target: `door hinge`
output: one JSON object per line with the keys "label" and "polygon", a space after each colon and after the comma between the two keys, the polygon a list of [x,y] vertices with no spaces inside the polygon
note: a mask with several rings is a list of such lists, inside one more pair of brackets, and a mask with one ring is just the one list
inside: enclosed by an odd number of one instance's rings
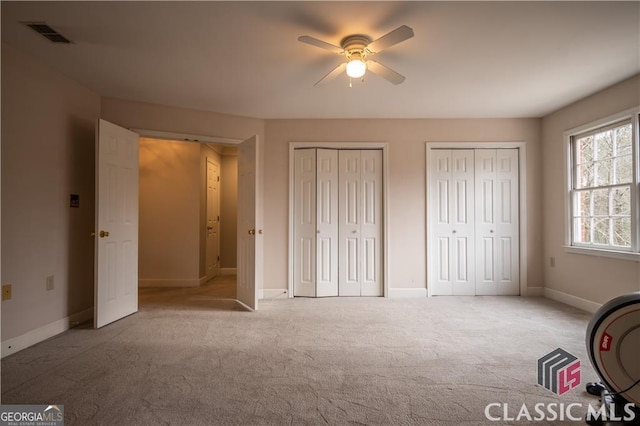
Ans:
{"label": "door hinge", "polygon": [[218,254],[217,259],[217,261],[220,261],[220,257]]}
{"label": "door hinge", "polygon": [[218,214],[217,219],[218,223],[220,221],[220,217]]}
{"label": "door hinge", "polygon": [[220,182],[220,176],[217,176],[217,182]]}

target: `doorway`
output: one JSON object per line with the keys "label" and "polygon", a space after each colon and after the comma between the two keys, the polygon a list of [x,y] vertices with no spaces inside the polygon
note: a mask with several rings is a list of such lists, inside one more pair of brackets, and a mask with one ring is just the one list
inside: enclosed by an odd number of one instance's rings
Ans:
{"label": "doorway", "polygon": [[[100,119],[96,123],[96,229],[101,229],[95,245],[94,304],[94,324],[97,328],[136,312],[138,308],[138,289],[140,285],[139,263],[140,259],[139,240],[140,208],[140,176],[150,172],[148,165],[158,162],[161,166],[157,172],[170,178],[166,180],[167,187],[175,187],[177,182],[190,182],[191,172],[177,177],[162,167],[172,164],[173,157],[164,163],[152,154],[140,165],[140,135],[175,141],[200,142],[197,138],[193,140],[185,136],[162,132],[138,130],[132,131]],[[238,208],[236,216],[238,222],[245,228],[236,230],[238,260],[235,303],[250,311],[257,310],[258,289],[262,287],[263,247],[262,239],[253,236],[263,236],[262,228],[257,233],[255,229],[262,226],[262,198],[260,192],[262,188],[261,148],[257,134],[243,141],[220,141],[215,138],[203,137],[217,143],[231,142],[238,150],[237,187]],[[178,196],[173,199],[164,199],[162,205],[180,210],[187,220],[181,221],[187,226],[199,225],[206,222],[206,215],[200,213],[205,206],[201,201],[195,209],[184,208],[183,201],[188,202],[201,192],[188,185],[177,192]],[[170,221],[157,229],[161,231],[151,235],[159,236],[157,247],[161,253],[152,268],[160,269],[170,263],[162,260],[175,260],[173,256],[164,254],[163,249],[174,248],[166,242],[167,232],[176,227],[176,222]],[[196,232],[196,243],[185,246],[196,246],[199,255],[188,257],[187,267],[196,261],[198,274],[207,267],[202,260],[206,251],[204,238],[200,239],[200,233]],[[166,220],[168,215],[153,210],[153,215],[148,218],[150,223],[155,219]],[[193,211],[197,212],[202,220],[188,220]],[[177,157],[188,164],[189,152]],[[102,239],[109,238],[114,228],[116,232],[106,244]],[[186,287],[197,287],[206,276],[196,280],[196,285]],[[178,142],[172,148],[184,147],[188,145]],[[201,158],[199,144],[195,157]],[[245,238],[244,229],[254,238]],[[160,279],[155,282],[165,282],[165,288],[167,279]],[[127,232],[121,231],[123,222]],[[172,262],[173,267],[182,262]],[[187,240],[193,236],[187,232]],[[197,170],[196,175],[205,175]],[[176,281],[172,276],[167,281]],[[160,198],[166,198],[162,192]]]}
{"label": "doorway", "polygon": [[[214,277],[213,283],[228,282],[231,277],[236,284],[234,291],[236,300],[251,310],[256,309],[258,293],[256,283],[261,284],[262,271],[255,270],[262,264],[260,251],[262,231],[250,233],[250,242],[237,225],[250,226],[249,230],[257,228],[262,216],[258,211],[262,205],[254,203],[253,207],[246,204],[255,200],[259,187],[257,183],[260,162],[257,136],[241,141],[200,136],[168,134],[142,130],[143,136],[150,134],[157,143],[167,143],[173,146],[164,158],[154,151],[146,164],[141,161],[140,174],[153,174],[162,181],[156,184],[159,194],[172,189],[174,196],[159,200],[162,209],[183,211],[183,221],[167,221],[167,216],[148,208],[151,216],[141,220],[148,228],[155,224],[155,231],[141,232],[141,241],[144,246],[145,236],[150,238],[151,251],[155,250],[156,258],[152,272],[178,264],[183,268],[183,273],[145,283],[141,267],[141,286],[156,287],[202,287]],[[183,227],[176,244],[168,244],[169,237],[177,234],[171,228]],[[175,163],[182,165],[182,171],[168,170],[169,165]],[[184,256],[183,262],[173,262],[177,256]],[[150,171],[149,163],[153,163],[157,167]],[[141,186],[141,194],[145,194],[145,188]],[[156,226],[164,220],[164,226]],[[247,256],[252,253],[251,262]],[[141,259],[141,266],[146,263]]]}
{"label": "doorway", "polygon": [[201,143],[140,137],[140,188],[139,233],[140,237],[139,274],[140,287],[199,287],[222,273],[235,274],[236,270],[237,230],[236,226],[237,204],[237,149]]}

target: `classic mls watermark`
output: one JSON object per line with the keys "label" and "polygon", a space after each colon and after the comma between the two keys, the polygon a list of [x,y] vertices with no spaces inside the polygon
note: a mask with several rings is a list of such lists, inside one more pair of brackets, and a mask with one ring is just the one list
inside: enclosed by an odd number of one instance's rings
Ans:
{"label": "classic mls watermark", "polygon": [[[519,406],[511,406],[507,403],[499,402],[486,404],[484,411],[485,418],[491,421],[511,421],[544,422],[567,421],[580,422],[603,421],[620,421],[629,422],[635,420],[634,403],[625,404],[618,412],[602,403],[597,409],[591,404],[553,402],[528,404],[524,403]],[[577,387],[581,382],[580,360],[576,357],[563,349],[558,348],[537,360],[537,383],[555,394],[560,396]]]}
{"label": "classic mls watermark", "polygon": [[538,384],[558,395],[562,395],[578,386],[581,381],[580,362],[578,358],[561,348],[558,348],[537,360],[537,364]]}
{"label": "classic mls watermark", "polygon": [[579,403],[536,403],[532,405],[523,404],[519,407],[513,408],[506,403],[495,402],[486,405],[484,412],[485,418],[491,421],[509,421],[546,422],[565,421],[582,422],[586,421],[617,422],[630,422],[635,420],[634,403],[628,403],[623,406],[623,412],[619,413],[612,409],[608,409],[604,404],[597,409],[590,403],[586,405]]}
{"label": "classic mls watermark", "polygon": [[64,426],[64,405],[0,405],[0,426]]}

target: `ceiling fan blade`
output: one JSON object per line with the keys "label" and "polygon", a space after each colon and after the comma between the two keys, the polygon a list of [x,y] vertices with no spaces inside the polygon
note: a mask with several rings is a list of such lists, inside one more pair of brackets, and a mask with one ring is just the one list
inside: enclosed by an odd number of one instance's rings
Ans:
{"label": "ceiling fan blade", "polygon": [[344,49],[342,48],[312,37],[308,36],[299,36],[298,41],[317,47],[337,53],[343,53]]}
{"label": "ceiling fan blade", "polygon": [[340,74],[345,71],[347,63],[343,62],[336,66],[336,67],[314,84],[314,86],[316,86],[323,83],[328,81],[334,78]]}
{"label": "ceiling fan blade", "polygon": [[377,39],[370,43],[367,47],[370,51],[377,53],[385,49],[408,39],[414,36],[413,29],[405,25],[402,25],[396,29]]}
{"label": "ceiling fan blade", "polygon": [[372,60],[369,60],[366,62],[368,70],[376,74],[390,82],[396,85],[400,84],[404,82],[406,78],[400,74],[376,61]]}

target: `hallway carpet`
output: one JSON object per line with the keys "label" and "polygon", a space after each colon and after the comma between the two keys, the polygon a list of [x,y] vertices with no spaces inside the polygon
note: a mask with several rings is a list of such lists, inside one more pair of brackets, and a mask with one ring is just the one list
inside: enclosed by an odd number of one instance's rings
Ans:
{"label": "hallway carpet", "polygon": [[[425,299],[343,298],[276,300],[261,301],[257,312],[243,312],[231,299],[186,289],[141,290],[141,311],[97,331],[86,325],[71,330],[2,360],[2,403],[64,404],[66,425],[314,425],[318,424],[423,425],[460,425],[497,424],[485,418],[485,407],[490,403],[507,403],[508,418],[516,416],[524,403],[534,416],[535,403],[580,403],[570,412],[574,416],[585,416],[588,402],[597,406],[597,400],[585,394],[583,384],[596,378],[585,351],[584,337],[589,314],[546,299],[518,297],[437,297]],[[582,385],[559,397],[537,383],[537,359],[560,346],[582,361]],[[502,405],[490,408],[490,415],[504,417]],[[501,424],[526,424],[531,422],[506,421]]]}

